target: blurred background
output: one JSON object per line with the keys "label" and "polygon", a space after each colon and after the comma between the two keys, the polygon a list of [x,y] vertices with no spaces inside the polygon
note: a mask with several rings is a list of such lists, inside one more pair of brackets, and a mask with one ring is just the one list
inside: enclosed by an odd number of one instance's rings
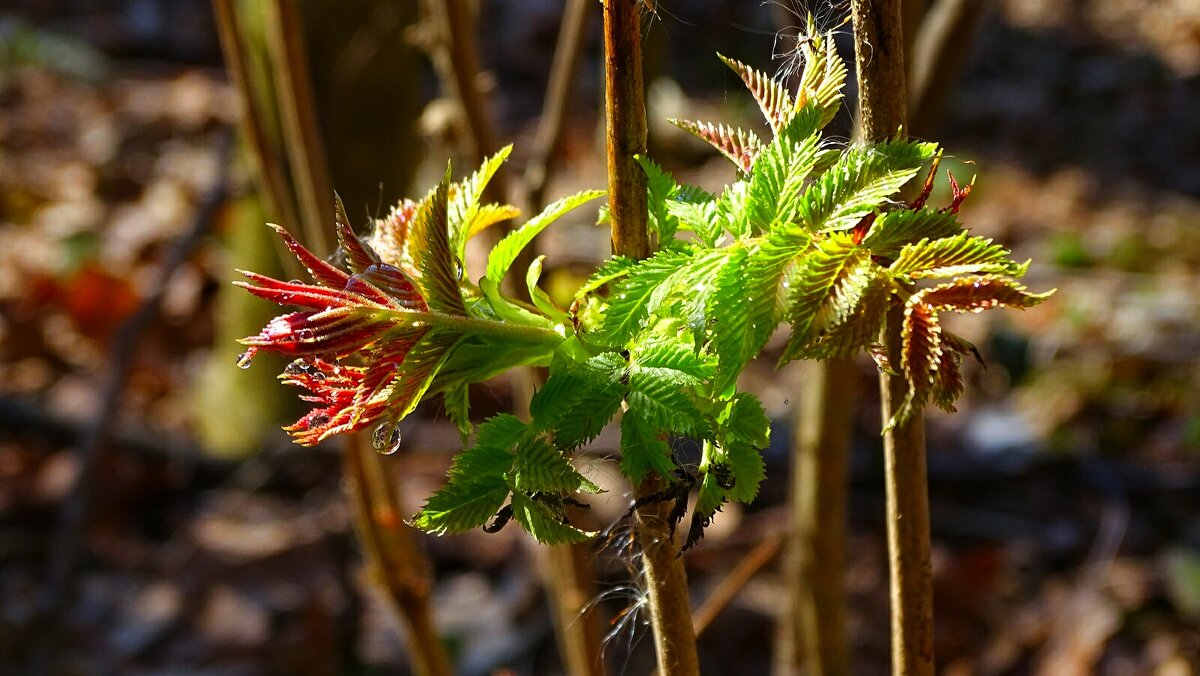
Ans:
{"label": "blurred background", "polygon": [[[560,0],[482,0],[472,5],[483,120],[464,114],[453,78],[454,46],[414,0],[308,1],[274,16],[266,3],[232,2],[224,53],[212,5],[188,0],[6,0],[0,8],[0,673],[275,674],[408,673],[404,633],[364,571],[343,487],[337,446],[293,447],[280,429],[304,409],[274,378],[284,365],[260,356],[249,370],[236,369],[237,337],[254,334],[276,309],[230,286],[238,268],[291,276],[264,221],[281,222],[319,248],[332,240],[329,199],[286,186],[336,187],[360,229],[403,196],[421,196],[451,161],[459,177],[500,144],[516,143],[503,175],[509,201],[522,207],[603,185],[599,6],[590,1],[557,144],[544,142],[547,79],[564,15]],[[1006,0],[984,4],[949,34],[951,67],[939,73],[913,132],[942,142],[956,176],[980,175],[962,221],[1033,260],[1028,286],[1060,289],[1051,301],[1028,311],[962,318],[953,328],[980,346],[987,368],[974,365],[958,415],[928,415],[938,662],[946,674],[1100,673],[1181,676],[1200,671],[1200,116],[1200,3],[1190,0]],[[810,8],[852,61],[845,4],[660,0],[643,20],[651,156],[681,179],[716,191],[734,178],[729,163],[664,120],[671,117],[757,125],[755,104],[715,51],[782,76],[794,71],[795,31]],[[434,564],[433,614],[462,674],[562,672],[533,544],[516,529],[419,540]],[[771,547],[786,529],[789,439],[798,372],[774,369],[771,347],[744,379],[777,422],[761,498],[748,510],[729,505],[686,561],[697,603],[752,551],[767,561],[700,638],[705,674],[768,674],[781,581]],[[887,673],[889,657],[882,473],[875,371],[864,361],[852,459],[847,583],[854,673]],[[441,482],[459,436],[435,400],[405,422],[403,450],[387,463],[409,515]],[[619,552],[600,548],[595,569],[611,673],[648,673],[654,655],[645,626],[625,619],[639,595]],[[566,293],[608,250],[609,234],[583,209],[540,238],[550,292]],[[472,391],[475,416],[510,409],[510,387],[501,381]],[[589,472],[612,475],[617,434],[604,434],[588,451]],[[601,523],[619,519],[629,495],[613,483],[594,511]],[[849,137],[853,114],[842,111],[831,132]]]}

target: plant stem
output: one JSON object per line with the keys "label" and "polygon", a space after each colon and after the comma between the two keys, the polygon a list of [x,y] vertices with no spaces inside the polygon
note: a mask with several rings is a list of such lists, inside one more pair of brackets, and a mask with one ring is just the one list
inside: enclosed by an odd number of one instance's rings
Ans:
{"label": "plant stem", "polygon": [[604,24],[606,153],[613,253],[635,259],[642,259],[650,255],[647,221],[646,177],[633,156],[646,153],[647,131],[641,63],[641,48],[639,0],[605,0],[603,7]]}
{"label": "plant stem", "polygon": [[803,663],[808,673],[817,676],[841,676],[848,673],[849,666],[845,622],[844,566],[846,542],[846,512],[850,431],[856,396],[856,368],[853,358],[836,358],[804,365],[802,371],[803,382],[797,417],[794,444],[791,504],[793,528],[789,540],[788,578],[791,582],[792,617],[789,638],[793,647],[786,660],[778,664],[779,673],[794,673]]}
{"label": "plant stem", "polygon": [[[634,154],[645,153],[647,132],[641,64],[640,0],[605,0],[603,6],[605,73],[606,150],[613,253],[640,260],[650,254],[647,226],[646,177],[634,159]],[[667,514],[671,505],[662,503],[639,508],[636,518],[637,535],[643,550],[643,568],[657,656],[659,673],[686,676],[699,673],[694,631],[691,620],[685,569],[667,529]],[[651,475],[635,491],[639,497],[653,494],[662,488],[663,478]]]}
{"label": "plant stem", "polygon": [[448,676],[453,673],[445,649],[433,623],[429,600],[432,584],[428,562],[419,550],[411,528],[404,524],[396,482],[388,476],[383,464],[385,457],[375,451],[360,433],[348,436],[343,449],[344,473],[350,485],[357,527],[374,580],[380,583],[408,629],[410,653],[413,671],[422,676]]}
{"label": "plant stem", "polygon": [[[918,410],[907,422],[893,426],[884,437],[891,608],[893,673],[906,676],[922,676],[934,674],[932,586],[928,499],[923,417]],[[860,133],[865,142],[894,136],[906,123],[905,49],[901,25],[901,0],[852,0],[860,106]],[[903,376],[880,375],[883,421],[887,422],[904,402],[908,388]],[[902,307],[890,309],[884,331],[884,341],[893,364],[900,365]]]}

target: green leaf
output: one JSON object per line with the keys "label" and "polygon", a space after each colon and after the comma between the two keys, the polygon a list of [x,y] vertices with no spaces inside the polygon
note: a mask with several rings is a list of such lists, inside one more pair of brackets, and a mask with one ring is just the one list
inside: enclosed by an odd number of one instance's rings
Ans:
{"label": "green leaf", "polygon": [[512,214],[506,210],[512,208],[505,205],[480,205],[486,187],[496,172],[511,153],[512,146],[508,145],[484,161],[480,167],[469,177],[454,185],[448,206],[448,230],[450,234],[449,240],[458,260],[464,260],[466,242],[473,234],[487,226],[475,222],[479,220],[493,220],[499,215]]}
{"label": "green leaf", "polygon": [[847,73],[846,63],[838,55],[831,31],[824,34],[818,32],[813,18],[810,13],[804,39],[798,41],[800,53],[805,64],[799,80],[798,93],[794,105],[798,109],[815,102],[822,111],[821,123],[822,127],[830,122],[840,107]]}
{"label": "green leaf", "polygon": [[582,490],[594,493],[599,492],[599,488],[582,476],[562,453],[540,436],[534,436],[518,445],[516,458],[510,473],[512,490],[528,494],[540,492],[559,494],[567,494]]}
{"label": "green leaf", "polygon": [[465,382],[461,382],[446,389],[443,393],[444,404],[447,415],[460,432],[464,445],[473,429],[469,416],[469,385]]}
{"label": "green leaf", "polygon": [[751,231],[756,234],[769,230],[777,223],[790,223],[796,216],[803,193],[801,188],[818,161],[820,137],[816,133],[821,111],[814,106],[809,106],[797,112],[779,133],[775,140],[760,152],[751,173],[748,189],[750,200],[747,206],[747,218],[752,226]]}
{"label": "green leaf", "polygon": [[631,352],[630,363],[632,368],[643,370],[652,369],[663,372],[663,377],[679,378],[681,385],[685,383],[689,386],[697,386],[712,376],[715,370],[715,357],[700,354],[690,347],[674,340],[652,339],[636,346]]}
{"label": "green leaf", "polygon": [[488,258],[486,277],[496,282],[500,282],[520,253],[531,240],[549,225],[566,213],[589,201],[601,196],[604,191],[583,191],[556,201],[519,228],[511,232],[492,249]]}
{"label": "green leaf", "polygon": [[577,529],[564,522],[563,516],[556,513],[542,501],[533,499],[521,493],[514,493],[512,497],[513,518],[540,543],[549,545],[585,542],[595,537],[596,533]]}
{"label": "green leaf", "polygon": [[734,485],[725,492],[728,499],[747,504],[751,503],[757,495],[760,486],[765,477],[765,464],[760,449],[766,446],[758,447],[748,443],[736,441],[723,447],[725,458],[735,480]]}
{"label": "green leaf", "polygon": [[575,296],[577,300],[609,283],[626,277],[637,268],[638,262],[632,259],[620,256],[614,256],[602,264],[577,291]]}
{"label": "green leaf", "polygon": [[727,404],[720,417],[721,431],[723,440],[726,444],[739,443],[747,444],[758,449],[764,449],[769,445],[770,421],[761,402],[754,395],[742,392],[735,395]]}
{"label": "green leaf", "polygon": [[798,220],[811,232],[852,228],[864,216],[877,208],[918,172],[922,164],[933,156],[937,149],[936,144],[900,140],[848,148],[833,165],[820,176],[804,194],[797,208]]}
{"label": "green leaf", "polygon": [[673,238],[678,226],[678,220],[668,212],[668,206],[679,187],[675,180],[657,164],[647,157],[639,154],[634,157],[647,176],[647,200],[649,223],[659,242],[665,242]]}
{"label": "green leaf", "polygon": [[398,422],[412,412],[420,402],[452,350],[462,339],[461,335],[456,335],[442,330],[430,330],[408,351],[403,360],[396,368],[398,372],[392,386],[386,391],[388,415],[391,422]]}
{"label": "green leaf", "polygon": [[708,425],[705,417],[697,405],[692,392],[698,383],[681,372],[670,369],[642,368],[631,368],[629,382],[630,392],[625,396],[629,409],[658,429],[668,430],[690,437],[702,437],[708,432]]}
{"label": "green leaf", "polygon": [[632,484],[639,485],[652,470],[662,477],[669,477],[676,468],[669,445],[657,435],[655,428],[635,411],[631,410],[624,414],[621,423],[621,458],[620,467],[622,474],[629,478]]}
{"label": "green leaf", "polygon": [[462,316],[467,314],[459,286],[461,271],[459,260],[452,256],[447,231],[447,203],[448,175],[432,193],[422,201],[410,227],[410,242],[409,247],[421,276],[418,280],[429,307],[436,311]]}
{"label": "green leaf", "polygon": [[787,302],[786,317],[793,329],[792,336],[780,362],[793,360],[798,352],[818,337],[827,326],[841,320],[852,310],[871,281],[871,262],[866,251],[855,245],[850,236],[836,231],[818,244],[789,278],[790,287]]}
{"label": "green leaf", "polygon": [[618,355],[606,351],[581,363],[559,358],[551,364],[551,373],[544,386],[534,396],[529,406],[535,424],[541,429],[553,430],[557,447],[565,449],[573,449],[595,438],[611,420],[619,408],[624,395],[624,385],[620,382],[627,365]]}
{"label": "green leaf", "polygon": [[905,246],[888,270],[894,275],[901,275],[911,279],[950,277],[962,274],[998,273],[1017,277],[1022,276],[1028,264],[1018,264],[1009,259],[1009,253],[1003,246],[991,244],[992,240],[961,233],[953,237],[930,240],[926,238]]}
{"label": "green leaf", "polygon": [[647,306],[662,284],[675,273],[691,256],[689,252],[661,251],[650,258],[639,262],[636,268],[617,284],[611,296],[601,324],[590,337],[599,344],[611,346],[623,345],[631,339],[648,313]]}
{"label": "green leaf", "polygon": [[791,358],[812,359],[823,359],[852,356],[864,347],[877,340],[888,308],[894,284],[881,268],[873,264],[869,264],[855,270],[866,277],[866,281],[845,285],[842,289],[849,292],[838,296],[834,304],[834,310],[829,313],[829,321],[822,331],[802,347],[798,346]]}
{"label": "green leaf", "polygon": [[926,238],[934,240],[961,235],[965,231],[954,213],[923,208],[918,210],[900,209],[886,212],[878,217],[862,242],[874,255],[886,258],[895,258],[905,245]]}
{"label": "green leaf", "polygon": [[713,248],[723,231],[715,198],[707,200],[687,201],[669,201],[666,206],[668,213],[675,219],[679,229],[694,232],[704,244]]}
{"label": "green leaf", "polygon": [[542,272],[545,256],[543,255],[535,259],[530,265],[526,274],[526,283],[527,289],[534,306],[553,321],[560,324],[570,324],[570,317],[556,305],[546,292],[541,289],[538,285]]}
{"label": "green leaf", "polygon": [[533,313],[504,296],[500,289],[499,281],[485,277],[480,279],[479,287],[488,303],[491,310],[495,312],[497,318],[510,323],[543,328],[553,330],[558,324],[545,316]]}
{"label": "green leaf", "polygon": [[462,451],[456,456],[449,472],[447,485],[435,493],[413,519],[414,526],[432,534],[460,533],[482,525],[500,509],[510,492],[504,477],[513,464],[514,456],[509,450],[526,430],[525,425],[512,415],[500,415],[490,419],[480,426],[475,446]]}

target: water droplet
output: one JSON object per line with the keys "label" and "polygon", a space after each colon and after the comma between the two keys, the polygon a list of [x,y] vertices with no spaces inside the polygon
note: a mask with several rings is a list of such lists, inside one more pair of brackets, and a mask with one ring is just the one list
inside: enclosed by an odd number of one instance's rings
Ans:
{"label": "water droplet", "polygon": [[383,423],[376,427],[372,435],[372,444],[375,450],[383,454],[388,455],[398,452],[401,441],[401,434],[398,426],[392,423]]}
{"label": "water droplet", "polygon": [[784,402],[784,405],[788,405],[789,403],[789,399],[785,398]]}
{"label": "water droplet", "polygon": [[462,265],[460,261],[455,261],[454,268],[455,275],[458,280],[462,280],[464,275],[464,270]]}
{"label": "water droplet", "polygon": [[301,341],[308,342],[315,340],[315,335],[312,329],[306,328],[302,328],[296,333]]}
{"label": "water droplet", "polygon": [[258,350],[255,348],[251,348],[238,355],[236,363],[239,368],[244,369],[249,369],[253,357]]}
{"label": "water droplet", "polygon": [[299,360],[297,360],[290,363],[285,367],[284,372],[286,375],[297,376],[305,370],[305,363]]}
{"label": "water droplet", "polygon": [[288,282],[291,284],[295,284],[298,285],[303,284],[302,280],[296,279],[292,279]]}

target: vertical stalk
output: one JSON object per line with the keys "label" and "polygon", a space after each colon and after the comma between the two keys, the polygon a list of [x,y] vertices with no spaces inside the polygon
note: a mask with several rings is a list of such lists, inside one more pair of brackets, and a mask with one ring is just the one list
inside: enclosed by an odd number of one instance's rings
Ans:
{"label": "vertical stalk", "polygon": [[784,645],[791,645],[790,651],[777,664],[778,673],[795,673],[802,663],[812,676],[845,676],[849,667],[845,621],[844,566],[846,542],[846,512],[850,431],[857,392],[855,387],[856,367],[852,358],[837,358],[803,365],[803,379],[794,440],[791,506],[793,527],[789,537],[790,556],[788,561],[792,611]]}
{"label": "vertical stalk", "polygon": [[[605,71],[606,150],[613,253],[637,259],[650,255],[647,221],[646,178],[634,158],[635,153],[645,153],[647,132],[642,74],[639,0],[603,0]],[[657,656],[659,673],[686,676],[699,673],[694,631],[691,620],[685,569],[667,530],[667,503],[639,508],[636,518],[637,535],[643,549],[643,568]],[[662,478],[647,478],[637,489],[638,497],[649,495],[662,488]]]}
{"label": "vertical stalk", "polygon": [[383,457],[366,442],[363,434],[353,434],[346,439],[343,456],[343,471],[348,482],[356,518],[356,525],[374,578],[385,590],[391,603],[408,630],[412,668],[419,676],[448,676],[453,673],[448,657],[433,622],[430,607],[432,579],[429,563],[421,553],[411,528],[404,524],[394,479],[388,476],[381,461]]}
{"label": "vertical stalk", "polygon": [[[893,426],[884,437],[891,609],[893,674],[908,676],[922,676],[934,674],[932,586],[928,499],[923,417],[918,411],[906,423]],[[901,0],[852,0],[851,7],[854,26],[860,107],[860,131],[865,142],[894,136],[906,121],[905,49],[901,19]],[[888,421],[904,400],[908,388],[902,376],[880,375],[883,420]],[[888,314],[883,338],[893,364],[900,364],[902,308],[893,308]]]}

